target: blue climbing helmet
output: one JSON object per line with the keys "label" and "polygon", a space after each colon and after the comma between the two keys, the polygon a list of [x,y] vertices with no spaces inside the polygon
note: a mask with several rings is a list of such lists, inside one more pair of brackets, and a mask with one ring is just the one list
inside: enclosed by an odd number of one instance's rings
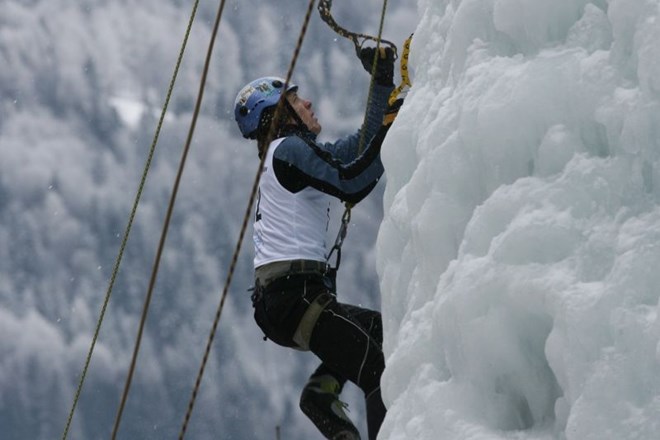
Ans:
{"label": "blue climbing helmet", "polygon": [[[236,120],[240,130],[244,137],[250,139],[255,139],[263,111],[268,108],[276,106],[280,98],[285,83],[284,79],[277,77],[264,77],[255,80],[249,83],[240,90],[235,100],[234,111]],[[298,90],[298,86],[294,84],[289,84],[286,93]]]}

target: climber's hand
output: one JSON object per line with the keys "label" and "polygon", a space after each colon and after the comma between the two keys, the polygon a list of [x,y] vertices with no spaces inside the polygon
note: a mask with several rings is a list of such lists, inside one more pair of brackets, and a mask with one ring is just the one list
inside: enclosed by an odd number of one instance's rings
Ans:
{"label": "climber's hand", "polygon": [[[390,86],[394,85],[393,79],[394,75],[394,64],[395,58],[393,49],[389,47],[380,47],[378,50],[378,58],[374,75],[374,80],[377,84],[385,86]],[[374,58],[377,48],[373,47],[368,47],[360,49],[359,56],[361,62],[366,71],[371,73],[373,68]]]}

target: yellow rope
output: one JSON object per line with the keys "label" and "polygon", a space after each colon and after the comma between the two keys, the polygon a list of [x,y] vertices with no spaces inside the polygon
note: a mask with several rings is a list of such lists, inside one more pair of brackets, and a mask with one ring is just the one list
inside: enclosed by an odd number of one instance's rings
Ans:
{"label": "yellow rope", "polygon": [[122,259],[132,227],[142,193],[144,188],[159,136],[162,127],[179,70],[196,13],[199,1],[197,0],[194,4],[173,74],[171,79],[163,108],[158,123],[145,166],[125,231],[122,240],[118,254],[115,261],[113,269],[92,340],[79,381],[62,436],[62,440],[66,440],[80,396],[96,343],[119,270]]}
{"label": "yellow rope", "polygon": [[[254,181],[236,246],[235,247],[219,305],[217,309],[214,321],[207,343],[204,354],[187,409],[182,427],[179,436],[179,440],[183,440],[194,406],[214,339],[224,306],[228,292],[238,260],[241,247],[251,215],[251,211],[255,201],[259,183],[264,167],[267,150],[262,155]],[[296,64],[309,23],[315,0],[310,0],[308,8],[298,40],[286,77],[285,84],[282,90],[287,90],[289,84]],[[282,94],[276,108],[272,121],[278,121],[283,107],[283,103],[286,94]],[[270,144],[275,135],[276,127],[272,122],[267,137],[266,145]]]}

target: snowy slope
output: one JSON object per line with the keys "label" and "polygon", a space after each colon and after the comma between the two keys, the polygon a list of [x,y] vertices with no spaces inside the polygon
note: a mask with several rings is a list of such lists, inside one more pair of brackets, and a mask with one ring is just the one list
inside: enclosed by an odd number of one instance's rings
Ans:
{"label": "snowy slope", "polygon": [[658,319],[660,287],[660,11],[658,0],[419,0],[421,21],[413,42],[414,87],[386,141],[383,154],[388,178],[385,196],[385,218],[379,232],[377,251],[385,325],[386,370],[382,384],[389,412],[379,439],[450,439],[653,439],[660,433],[660,323]]}

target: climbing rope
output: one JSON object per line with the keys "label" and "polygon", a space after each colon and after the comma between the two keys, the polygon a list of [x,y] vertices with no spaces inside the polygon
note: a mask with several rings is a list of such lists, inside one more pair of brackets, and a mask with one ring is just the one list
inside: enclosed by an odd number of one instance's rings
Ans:
{"label": "climbing rope", "polygon": [[121,401],[117,414],[112,435],[113,440],[116,438],[122,415],[130,388],[140,346],[147,315],[157,276],[158,270],[168,231],[178,190],[195,129],[203,98],[205,86],[213,51],[214,45],[221,20],[224,7],[226,0],[222,0],[218,9],[207,52],[196,102],[190,127],[170,199],[152,272],[147,293],[144,304],[134,350]]}
{"label": "climbing rope", "polygon": [[[374,78],[377,68],[379,58],[380,46],[381,42],[384,42],[381,37],[383,32],[388,0],[384,0],[382,7],[378,35],[375,38],[371,37],[375,40],[377,45],[372,64],[371,78],[367,100],[367,106],[364,117],[363,123],[363,127],[365,127],[367,123],[367,116],[372,97],[374,85]],[[365,139],[365,130],[361,130],[360,140],[358,146],[358,155],[363,152]],[[392,43],[386,42],[393,48],[395,60],[396,59],[397,53],[396,46]]]}
{"label": "climbing rope", "polygon": [[[226,0],[222,0],[219,7],[208,51],[192,121],[171,196],[143,308],[135,346],[130,366],[112,434],[112,440],[116,438],[132,381],[147,315],[168,230],[178,189],[200,110],[212,52]],[[91,359],[124,252],[154,153],[193,23],[200,0],[195,0],[190,18],[155,134],[134,203],[115,264],[92,341],[75,395],[63,435],[62,440],[67,438],[68,433]],[[265,153],[261,159],[250,197],[221,298],[200,368],[180,433],[178,439],[183,439],[192,413],[210,351],[238,259],[238,255],[245,235],[252,207],[256,198],[260,176],[264,167]],[[366,40],[376,41],[379,48],[381,42],[392,47],[396,57],[396,47],[390,42],[381,38],[387,1],[384,2],[378,38],[347,31],[336,23],[330,14],[331,0],[320,0],[319,10],[327,23],[341,35],[352,40],[358,53]],[[289,84],[308,26],[315,0],[310,0],[306,15],[288,71],[284,88]],[[347,203],[347,209],[342,220],[343,232],[337,242],[340,250],[350,218],[350,207]],[[270,144],[275,135],[275,127],[271,124],[266,145]],[[276,108],[274,121],[282,110],[283,94]],[[372,78],[377,66],[378,51],[376,51],[372,72]],[[373,83],[373,78],[367,101],[370,102]],[[361,152],[364,140],[361,139],[359,148]]]}
{"label": "climbing rope", "polygon": [[[393,49],[395,60],[397,56],[397,47],[392,43],[381,38],[383,32],[388,0],[384,0],[381,13],[378,35],[374,37],[364,34],[360,34],[349,31],[339,26],[331,15],[330,10],[332,4],[332,0],[321,0],[318,7],[319,12],[323,20],[339,35],[349,39],[354,43],[358,57],[365,40],[371,40],[376,42],[376,49],[372,63],[371,78],[367,99],[367,105],[362,126],[364,128],[367,123],[367,117],[371,103],[374,85],[374,76],[377,69],[381,42],[388,45]],[[348,231],[348,226],[350,223],[352,207],[355,205],[346,201],[345,209],[337,236],[335,242],[328,255],[326,261],[329,263],[334,253],[337,253],[335,268],[338,271],[341,260],[341,252],[342,246]],[[362,128],[358,145],[358,155],[363,152],[365,140],[365,129]]]}
{"label": "climbing rope", "polygon": [[92,340],[78,384],[62,436],[62,440],[66,440],[80,396],[96,343],[119,270],[120,266],[141,197],[143,191],[159,137],[183,57],[196,13],[199,1],[197,0],[194,4],[179,53],[163,107],[157,126],[144,169],[134,201],[127,225],[125,229],[119,251],[115,261],[108,287],[106,292]]}
{"label": "climbing rope", "polygon": [[[238,240],[234,250],[221,298],[207,343],[204,354],[187,409],[179,436],[179,440],[183,440],[194,406],[215,336],[235,269],[238,261],[238,257],[251,215],[251,211],[257,195],[260,178],[263,171],[267,155],[267,151],[262,154],[257,172],[254,181],[240,231]],[[287,73],[283,90],[287,90],[294,70],[310,20],[315,0],[310,1],[292,58]],[[279,99],[268,133],[265,145],[270,145],[276,134],[276,126],[272,122],[278,120],[284,105],[285,94],[282,94]]]}

